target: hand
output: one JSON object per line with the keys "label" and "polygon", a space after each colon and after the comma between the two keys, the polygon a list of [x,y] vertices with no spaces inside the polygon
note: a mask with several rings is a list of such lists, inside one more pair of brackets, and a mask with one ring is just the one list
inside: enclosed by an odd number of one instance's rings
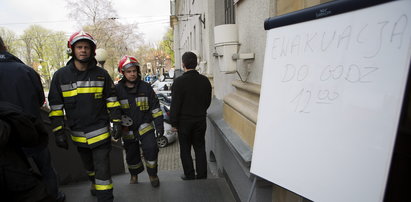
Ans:
{"label": "hand", "polygon": [[164,128],[160,128],[162,129],[156,129],[156,133],[157,137],[162,137],[164,134]]}
{"label": "hand", "polygon": [[68,150],[68,144],[67,137],[64,131],[64,129],[60,129],[62,130],[57,131],[54,133],[55,137],[55,141],[57,146],[61,148],[63,148],[67,150]]}
{"label": "hand", "polygon": [[122,128],[121,123],[114,123],[112,128],[111,133],[112,137],[116,140],[120,138],[122,134]]}

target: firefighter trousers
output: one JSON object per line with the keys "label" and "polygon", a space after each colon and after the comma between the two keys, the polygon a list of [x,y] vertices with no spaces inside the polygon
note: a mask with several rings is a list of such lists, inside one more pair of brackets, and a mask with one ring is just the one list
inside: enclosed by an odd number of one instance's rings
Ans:
{"label": "firefighter trousers", "polygon": [[142,172],[144,169],[143,163],[141,158],[140,147],[140,141],[141,143],[141,147],[147,170],[149,176],[157,176],[158,166],[157,161],[159,149],[158,150],[157,142],[155,137],[154,130],[152,130],[136,138],[132,139],[123,139],[124,143],[124,147],[126,152],[126,159],[131,176],[132,175],[136,175]]}
{"label": "firefighter trousers", "polygon": [[114,197],[113,196],[113,186],[111,178],[110,163],[109,158],[109,154],[111,150],[111,142],[108,142],[101,145],[91,149],[89,148],[77,147],[79,153],[90,180],[95,187],[96,193],[97,198],[99,202],[113,201]]}

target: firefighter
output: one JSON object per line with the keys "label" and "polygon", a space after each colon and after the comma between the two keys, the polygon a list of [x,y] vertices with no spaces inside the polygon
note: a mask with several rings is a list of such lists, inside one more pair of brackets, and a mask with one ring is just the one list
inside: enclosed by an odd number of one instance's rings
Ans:
{"label": "firefighter", "polygon": [[[114,84],[107,71],[102,68],[97,66],[97,62],[95,58],[96,43],[92,36],[84,31],[80,31],[73,34],[68,41],[68,52],[72,57],[65,66],[56,71],[53,76],[48,98],[51,110],[49,116],[52,122],[52,128],[57,146],[68,149],[67,136],[70,136],[80,155],[85,168],[91,182],[91,194],[97,196],[98,201],[113,201],[113,187],[110,170],[109,159],[109,153],[111,150],[111,142],[110,133],[114,137],[118,137],[121,133],[121,118],[120,105],[115,94]],[[113,124],[113,129],[110,131],[110,120]],[[63,116],[66,115],[66,122]]]}
{"label": "firefighter", "polygon": [[[116,90],[123,114],[122,118],[123,132],[122,138],[124,143],[124,147],[126,151],[126,159],[131,176],[130,184],[134,184],[138,183],[138,174],[144,170],[143,162],[141,158],[139,141],[141,143],[144,161],[152,187],[158,187],[160,183],[157,175],[158,167],[157,160],[159,151],[156,140],[156,132],[158,137],[162,136],[164,132],[163,118],[158,99],[151,86],[147,83],[141,80],[140,66],[136,58],[128,56],[124,56],[120,61],[118,67],[118,71],[123,74],[123,77],[116,86]],[[155,127],[154,131],[153,122]]]}

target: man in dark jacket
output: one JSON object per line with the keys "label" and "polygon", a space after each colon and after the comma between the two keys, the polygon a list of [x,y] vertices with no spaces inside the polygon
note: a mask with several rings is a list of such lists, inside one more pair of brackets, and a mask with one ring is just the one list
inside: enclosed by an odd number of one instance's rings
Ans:
{"label": "man in dark jacket", "polygon": [[[172,130],[178,132],[178,137],[180,145],[180,155],[183,167],[184,173],[181,177],[183,180],[202,179],[207,178],[207,165],[205,147],[206,117],[209,105],[210,107],[212,92],[212,88],[208,78],[198,73],[195,69],[197,65],[197,56],[191,52],[187,52],[183,54],[182,59],[183,66],[185,73],[174,81],[171,89],[172,93],[172,99],[170,113],[171,124],[173,128]],[[195,155],[196,168],[194,169],[192,156],[191,155],[191,145],[194,149]]]}
{"label": "man in dark jacket", "polygon": [[[107,71],[102,68],[97,66],[97,62],[95,58],[96,43],[91,35],[83,31],[74,33],[69,39],[68,47],[71,52],[72,57],[65,66],[56,71],[52,78],[50,90],[48,98],[51,110],[49,116],[51,120],[52,130],[55,136],[57,146],[68,149],[67,135],[65,127],[71,130],[70,136],[73,142],[76,146],[88,175],[91,182],[91,194],[96,195],[99,202],[102,201],[113,201],[113,186],[111,178],[109,155],[111,148],[110,127],[110,120],[113,124],[111,135],[115,137],[121,132],[120,105],[115,94],[114,84]],[[63,119],[65,111],[67,120]]]}
{"label": "man in dark jacket", "polygon": [[36,176],[31,172],[31,168],[24,153],[23,152],[22,147],[30,148],[31,147],[36,147],[43,142],[42,138],[47,132],[41,120],[33,117],[23,112],[21,108],[10,103],[0,101],[0,194],[2,201],[17,201],[21,202],[54,201],[55,197],[48,195],[45,184]]}
{"label": "man in dark jacket", "polygon": [[158,148],[154,131],[153,122],[158,136],[162,136],[164,132],[163,117],[162,111],[160,108],[159,101],[151,86],[147,83],[141,80],[140,66],[136,58],[128,56],[124,56],[119,62],[118,71],[124,75],[116,86],[116,90],[123,114],[124,119],[123,124],[124,133],[122,137],[124,143],[124,147],[126,151],[126,159],[131,176],[130,184],[134,184],[138,182],[138,174],[142,172],[144,168],[140,153],[140,142],[150,181],[153,187],[158,187],[160,182],[157,175],[158,167],[157,161],[159,149]]}
{"label": "man in dark jacket", "polygon": [[45,98],[43,88],[40,79],[39,75],[32,68],[27,66],[19,59],[7,51],[6,47],[2,39],[0,38],[0,80],[2,88],[0,92],[0,99],[14,104],[21,107],[25,112],[35,117],[40,117],[40,107],[44,104]]}
{"label": "man in dark jacket", "polygon": [[[33,118],[41,120],[40,111],[40,107],[44,104],[45,98],[40,78],[38,74],[31,68],[27,66],[18,58],[8,52],[3,41],[0,36],[0,86],[2,86],[2,90],[0,92],[0,101],[12,103],[22,108],[22,110]],[[23,148],[23,150],[27,156],[32,158],[42,175],[44,183],[46,183],[49,194],[57,198],[58,202],[64,200],[64,194],[58,192],[58,183],[55,171],[51,163],[50,153],[47,146],[48,142],[48,133],[42,133],[41,142],[34,147],[28,148]]]}

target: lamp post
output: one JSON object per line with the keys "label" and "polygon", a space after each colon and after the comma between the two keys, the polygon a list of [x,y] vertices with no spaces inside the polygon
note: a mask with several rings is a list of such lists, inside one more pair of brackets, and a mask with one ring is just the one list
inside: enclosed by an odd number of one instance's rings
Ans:
{"label": "lamp post", "polygon": [[96,55],[95,57],[97,61],[101,66],[103,68],[104,68],[104,64],[107,58],[107,51],[104,49],[99,48],[101,49],[96,49]]}

